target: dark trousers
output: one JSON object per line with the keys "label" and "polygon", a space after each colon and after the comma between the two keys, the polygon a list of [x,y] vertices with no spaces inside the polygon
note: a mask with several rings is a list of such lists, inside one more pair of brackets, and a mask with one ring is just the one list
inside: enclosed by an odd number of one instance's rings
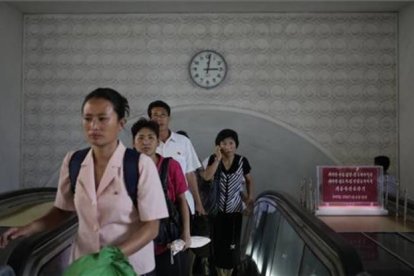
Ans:
{"label": "dark trousers", "polygon": [[159,255],[155,255],[156,267],[156,276],[188,276],[188,264],[189,266],[188,257],[188,250],[180,252],[173,257],[173,264],[171,264],[171,254],[169,249],[167,251]]}
{"label": "dark trousers", "polygon": [[140,276],[156,276],[155,270],[154,270],[150,272],[145,274],[140,274]]}
{"label": "dark trousers", "polygon": [[234,213],[218,213],[213,219],[211,237],[212,239],[211,250],[213,262],[215,266],[221,268],[226,269],[230,269],[234,268],[239,264],[240,260],[240,244],[242,221],[242,215],[239,211]]}

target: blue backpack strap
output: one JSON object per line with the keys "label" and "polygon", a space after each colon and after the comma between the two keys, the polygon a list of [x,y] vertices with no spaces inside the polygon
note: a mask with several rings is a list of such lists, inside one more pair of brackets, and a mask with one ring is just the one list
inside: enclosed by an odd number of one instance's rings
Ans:
{"label": "blue backpack strap", "polygon": [[133,149],[127,148],[124,155],[123,161],[124,175],[124,179],[127,191],[135,207],[137,208],[138,180],[139,182],[139,172],[138,168],[140,153]]}
{"label": "blue backpack strap", "polygon": [[[137,207],[137,195],[138,189],[137,189],[139,178],[138,164],[139,160],[140,153],[135,150],[131,149],[126,149],[123,160],[124,175],[124,179],[127,191],[135,207]],[[75,152],[72,156],[69,162],[69,175],[71,187],[72,192],[75,193],[76,182],[80,171],[81,165],[86,156],[91,148],[87,148]]]}
{"label": "blue backpack strap", "polygon": [[75,193],[75,190],[77,178],[80,171],[80,168],[82,163],[90,149],[91,148],[84,148],[86,149],[79,150],[75,152],[74,153],[71,157],[70,161],[69,162],[69,175],[71,187],[72,192]]}

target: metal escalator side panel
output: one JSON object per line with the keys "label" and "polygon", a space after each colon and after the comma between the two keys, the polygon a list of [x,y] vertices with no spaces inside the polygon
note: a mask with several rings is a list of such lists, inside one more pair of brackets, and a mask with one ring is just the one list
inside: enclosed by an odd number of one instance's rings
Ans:
{"label": "metal escalator side panel", "polygon": [[7,261],[8,264],[15,270],[16,276],[30,276],[37,275],[41,268],[57,254],[66,248],[71,245],[73,237],[77,230],[77,218],[74,214],[63,224],[54,230],[35,235],[27,238],[21,239],[19,243],[11,253]]}

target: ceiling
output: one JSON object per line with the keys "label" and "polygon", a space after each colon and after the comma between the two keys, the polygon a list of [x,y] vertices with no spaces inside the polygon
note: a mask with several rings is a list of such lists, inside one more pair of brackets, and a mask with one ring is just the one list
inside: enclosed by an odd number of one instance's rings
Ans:
{"label": "ceiling", "polygon": [[175,0],[129,0],[101,1],[97,0],[79,1],[66,1],[62,0],[40,1],[33,0],[29,1],[10,0],[12,1],[0,1],[7,3],[23,13],[28,14],[46,13],[50,14],[63,13],[167,13],[229,13],[284,12],[396,12],[400,10],[410,3],[414,3],[414,0],[396,1],[392,0],[384,1],[365,1],[355,0],[351,1],[329,0],[322,1],[314,0],[304,0],[300,1],[294,0],[229,0],[222,1],[202,0],[189,0],[185,1]]}

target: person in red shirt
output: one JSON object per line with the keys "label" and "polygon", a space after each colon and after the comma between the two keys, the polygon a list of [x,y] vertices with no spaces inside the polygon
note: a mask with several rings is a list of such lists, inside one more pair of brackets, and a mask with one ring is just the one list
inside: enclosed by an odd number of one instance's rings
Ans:
{"label": "person in red shirt", "polygon": [[[186,180],[179,163],[175,160],[171,158],[169,162],[167,176],[167,197],[177,206],[181,216],[182,226],[181,238],[185,243],[184,249],[188,248],[191,242],[190,231],[190,218],[189,211],[185,195],[187,188]],[[159,143],[159,125],[155,122],[141,117],[131,128],[133,139],[133,144],[136,150],[149,156],[155,163],[160,173],[162,163],[164,158],[155,152]],[[183,275],[187,268],[188,262],[188,251],[182,251],[174,256],[174,260],[171,259],[171,253],[168,248],[169,244],[159,244],[155,243],[156,276],[173,275]]]}

